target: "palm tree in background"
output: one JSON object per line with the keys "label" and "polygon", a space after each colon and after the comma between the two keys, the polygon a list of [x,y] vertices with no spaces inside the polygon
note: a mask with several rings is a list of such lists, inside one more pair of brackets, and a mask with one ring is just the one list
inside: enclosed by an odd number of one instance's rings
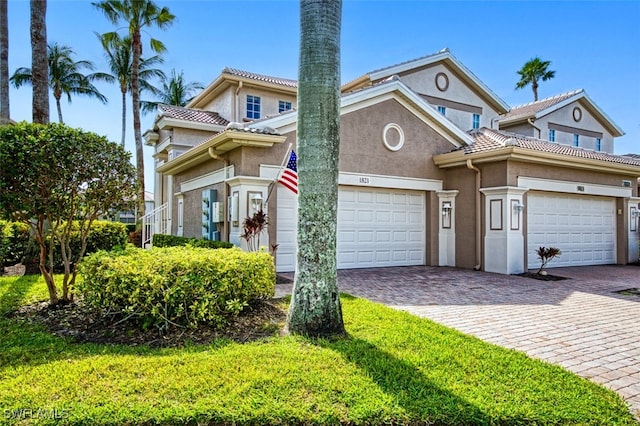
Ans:
{"label": "palm tree in background", "polygon": [[[72,56],[76,53],[68,46],[53,43],[48,46],[49,85],[56,101],[59,122],[63,124],[63,118],[60,100],[63,94],[67,96],[67,100],[70,104],[72,94],[93,97],[106,104],[108,99],[93,85],[93,81],[112,81],[113,77],[108,74],[99,72],[83,75],[82,70],[94,71],[95,67],[92,62],[85,60],[75,61]],[[15,71],[10,80],[16,88],[26,84],[31,84],[33,79],[32,69],[23,67]]]}
{"label": "palm tree in background", "polygon": [[205,88],[200,82],[188,82],[185,80],[183,70],[179,74],[172,68],[170,77],[163,76],[160,80],[160,87],[156,96],[159,101],[142,101],[141,107],[143,112],[147,113],[155,111],[159,104],[173,105],[183,107],[187,105],[195,96],[200,91]]}
{"label": "palm tree in background", "polygon": [[522,89],[531,84],[532,89],[534,96],[534,101],[538,101],[538,89],[539,81],[547,81],[555,76],[555,71],[547,70],[551,62],[549,61],[542,61],[538,56],[525,63],[521,69],[517,71],[521,78],[519,82],[516,85],[516,89]]}
{"label": "palm tree in background", "polygon": [[[108,36],[96,34],[103,47],[112,76],[118,84],[120,89],[122,102],[122,126],[121,145],[125,147],[126,129],[126,96],[131,90],[132,84],[131,80],[132,58],[132,51],[131,38],[127,36],[121,37],[117,34]],[[149,92],[156,95],[160,92],[150,81],[155,78],[162,79],[166,77],[160,69],[153,67],[164,62],[158,54],[149,58],[141,58],[139,69],[139,82],[140,90]]]}
{"label": "palm tree in background", "polygon": [[[140,61],[142,54],[141,34],[143,29],[155,26],[162,30],[168,28],[176,17],[165,7],[160,8],[151,0],[102,0],[92,4],[101,11],[112,24],[117,25],[124,23],[128,29],[132,47],[131,87],[134,131],[136,148],[136,162],[138,177],[139,191],[137,199],[137,207],[140,217],[145,215],[144,196],[145,192],[144,177],[144,158],[140,119]],[[150,43],[151,49],[158,54],[167,50],[161,41],[151,38]],[[105,38],[116,37],[117,33],[113,32],[104,34]]]}
{"label": "palm tree in background", "polygon": [[31,69],[33,70],[31,82],[33,91],[32,98],[32,123],[45,124],[49,123],[49,76],[47,46],[46,18],[47,0],[30,0],[30,29],[32,56],[32,65]]}
{"label": "palm tree in background", "polygon": [[8,26],[8,0],[0,0],[0,125],[8,123],[10,119],[9,96],[9,84],[8,57],[9,49]]}

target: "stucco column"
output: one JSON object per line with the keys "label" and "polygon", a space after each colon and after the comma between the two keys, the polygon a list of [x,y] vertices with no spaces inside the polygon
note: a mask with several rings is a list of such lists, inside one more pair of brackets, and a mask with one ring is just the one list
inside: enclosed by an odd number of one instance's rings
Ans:
{"label": "stucco column", "polygon": [[485,196],[485,226],[484,249],[484,271],[506,274],[515,274],[525,272],[525,253],[523,227],[524,211],[523,196],[527,189],[523,188],[505,186],[503,187],[483,188],[479,189]]}
{"label": "stucco column", "polygon": [[640,197],[630,197],[627,204],[628,218],[628,262],[633,263],[638,262],[640,255],[640,228],[639,230],[640,222]]}
{"label": "stucco column", "polygon": [[[267,198],[269,185],[274,180],[250,176],[237,176],[226,180],[230,188],[229,194],[230,198],[228,215],[229,223],[229,241],[235,245],[240,247],[244,250],[248,249],[246,240],[240,236],[243,234],[242,223],[248,217],[254,214],[256,210],[262,209],[268,216],[268,209],[264,202]],[[270,246],[268,231],[266,228],[260,235],[259,245],[269,252]]]}
{"label": "stucco column", "polygon": [[439,200],[438,205],[439,226],[438,239],[439,254],[438,263],[439,266],[456,266],[455,251],[455,218],[456,214],[455,199],[459,192],[458,190],[443,190],[441,191],[436,191]]}

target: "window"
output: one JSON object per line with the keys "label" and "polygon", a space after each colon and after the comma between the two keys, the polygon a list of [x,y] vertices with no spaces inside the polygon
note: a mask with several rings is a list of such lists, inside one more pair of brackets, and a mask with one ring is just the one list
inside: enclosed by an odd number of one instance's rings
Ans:
{"label": "window", "polygon": [[596,149],[597,151],[601,151],[601,138],[596,138]]}
{"label": "window", "polygon": [[478,129],[480,126],[480,115],[478,114],[473,114],[472,121],[472,128],[474,129]]}
{"label": "window", "polygon": [[291,102],[283,101],[279,101],[279,113],[280,113],[291,110],[292,109],[292,105]]}
{"label": "window", "polygon": [[443,115],[446,115],[446,107],[442,106],[438,106],[437,108],[438,112],[439,112]]}
{"label": "window", "polygon": [[178,212],[177,216],[178,224],[177,235],[179,236],[183,236],[184,228],[184,201],[182,197],[181,197],[179,198],[178,199]]}
{"label": "window", "polygon": [[573,146],[578,147],[579,145],[579,136],[578,134],[574,134],[573,139]]}
{"label": "window", "polygon": [[550,142],[555,142],[555,130],[553,129],[549,129],[549,136],[548,138]]}
{"label": "window", "polygon": [[261,107],[260,97],[257,96],[247,95],[247,118],[254,119],[260,119]]}

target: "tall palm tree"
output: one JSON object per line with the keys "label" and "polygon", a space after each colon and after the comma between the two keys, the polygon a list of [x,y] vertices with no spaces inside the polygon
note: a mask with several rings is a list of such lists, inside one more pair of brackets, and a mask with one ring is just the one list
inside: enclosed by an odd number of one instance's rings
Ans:
{"label": "tall palm tree", "polygon": [[8,0],[0,0],[0,125],[8,123],[10,118],[9,97],[9,86],[8,55],[9,49],[8,26]]}
{"label": "tall palm tree", "polygon": [[[130,36],[122,37],[116,34],[109,36],[96,34],[102,45],[106,55],[111,74],[118,83],[120,89],[122,102],[122,126],[121,145],[125,147],[126,129],[126,94],[131,91],[132,48]],[[164,62],[158,54],[147,59],[141,58],[139,69],[139,83],[141,91],[146,91],[156,94],[159,92],[157,88],[149,81],[154,78],[161,79],[165,77],[164,73],[159,69],[153,67]]]}
{"label": "tall palm tree", "polygon": [[184,107],[193,99],[198,92],[205,88],[200,82],[186,82],[183,71],[178,74],[175,69],[171,69],[171,74],[169,78],[165,76],[160,79],[160,87],[156,96],[160,99],[157,101],[142,101],[141,107],[144,113],[154,112],[159,103]]}
{"label": "tall palm tree", "polygon": [[[48,47],[49,84],[56,102],[59,122],[63,123],[61,104],[60,100],[63,94],[67,96],[67,101],[71,103],[71,95],[83,95],[96,98],[103,103],[107,103],[107,98],[91,83],[98,80],[112,81],[113,77],[108,74],[97,72],[84,75],[81,71],[95,69],[94,63],[86,60],[74,61],[73,57],[74,51],[68,46],[52,43]],[[10,79],[16,88],[32,82],[32,69],[23,67],[17,69]]]}
{"label": "tall palm tree", "polygon": [[311,336],[345,335],[337,282],[336,247],[338,191],[338,170],[340,122],[340,52],[341,0],[301,0],[300,9],[301,34],[298,91],[298,125],[297,129],[299,161],[298,166],[299,197],[298,202],[298,250],[293,292],[287,322],[289,332]]}
{"label": "tall palm tree", "polygon": [[538,101],[538,89],[539,81],[547,81],[555,76],[555,71],[547,70],[551,62],[549,61],[542,61],[538,56],[525,63],[521,69],[517,71],[521,78],[516,85],[516,89],[522,89],[531,84],[532,89],[534,96],[534,101]]}
{"label": "tall palm tree", "polygon": [[32,54],[32,86],[33,90],[32,101],[32,120],[34,123],[45,124],[49,122],[49,97],[48,93],[49,83],[49,75],[47,49],[46,16],[47,0],[30,0],[30,27]]}
{"label": "tall palm tree", "polygon": [[[136,150],[136,161],[139,185],[139,191],[137,199],[137,210],[140,216],[144,216],[145,212],[144,193],[145,195],[143,146],[140,121],[140,92],[139,73],[142,50],[141,33],[144,28],[155,26],[162,30],[168,28],[176,17],[165,7],[160,8],[151,0],[103,0],[91,3],[101,11],[112,24],[117,25],[122,22],[127,25],[131,39],[133,54],[132,61],[131,84],[133,119]],[[160,53],[166,50],[161,41],[152,38],[149,43],[153,51]]]}

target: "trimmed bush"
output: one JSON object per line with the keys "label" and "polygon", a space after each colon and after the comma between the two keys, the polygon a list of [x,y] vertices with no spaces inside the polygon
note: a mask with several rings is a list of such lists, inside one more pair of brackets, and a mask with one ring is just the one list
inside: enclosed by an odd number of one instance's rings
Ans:
{"label": "trimmed bush", "polygon": [[189,247],[154,248],[149,250],[130,247],[125,250],[116,252],[101,251],[85,258],[79,266],[83,279],[76,287],[78,294],[82,295],[86,303],[96,308],[138,318],[143,329],[150,326],[166,327],[171,323],[179,325],[194,327],[201,322],[207,322],[219,327],[225,325],[227,316],[239,313],[251,300],[272,297],[275,291],[275,269],[273,259],[267,252],[247,253],[239,249],[217,250]]}
{"label": "trimmed bush", "polygon": [[20,222],[11,222],[0,220],[0,267],[11,266],[21,262],[29,242],[30,233],[30,229],[28,225]]}
{"label": "trimmed bush", "polygon": [[190,245],[194,247],[211,248],[215,249],[220,248],[231,248],[235,246],[228,242],[201,239],[177,236],[160,234],[154,234],[152,244],[155,247],[169,247]]}
{"label": "trimmed bush", "polygon": [[[126,224],[118,222],[104,221],[94,221],[87,236],[87,244],[85,256],[100,250],[104,250],[108,251],[118,247],[124,247],[128,241],[128,236]],[[74,222],[71,237],[71,245],[72,253],[79,253],[81,245],[78,224]],[[59,271],[63,271],[63,263],[58,243],[54,248],[54,270]],[[23,262],[26,265],[32,263],[38,264],[38,244],[34,243],[35,250],[31,253],[26,253]]]}

